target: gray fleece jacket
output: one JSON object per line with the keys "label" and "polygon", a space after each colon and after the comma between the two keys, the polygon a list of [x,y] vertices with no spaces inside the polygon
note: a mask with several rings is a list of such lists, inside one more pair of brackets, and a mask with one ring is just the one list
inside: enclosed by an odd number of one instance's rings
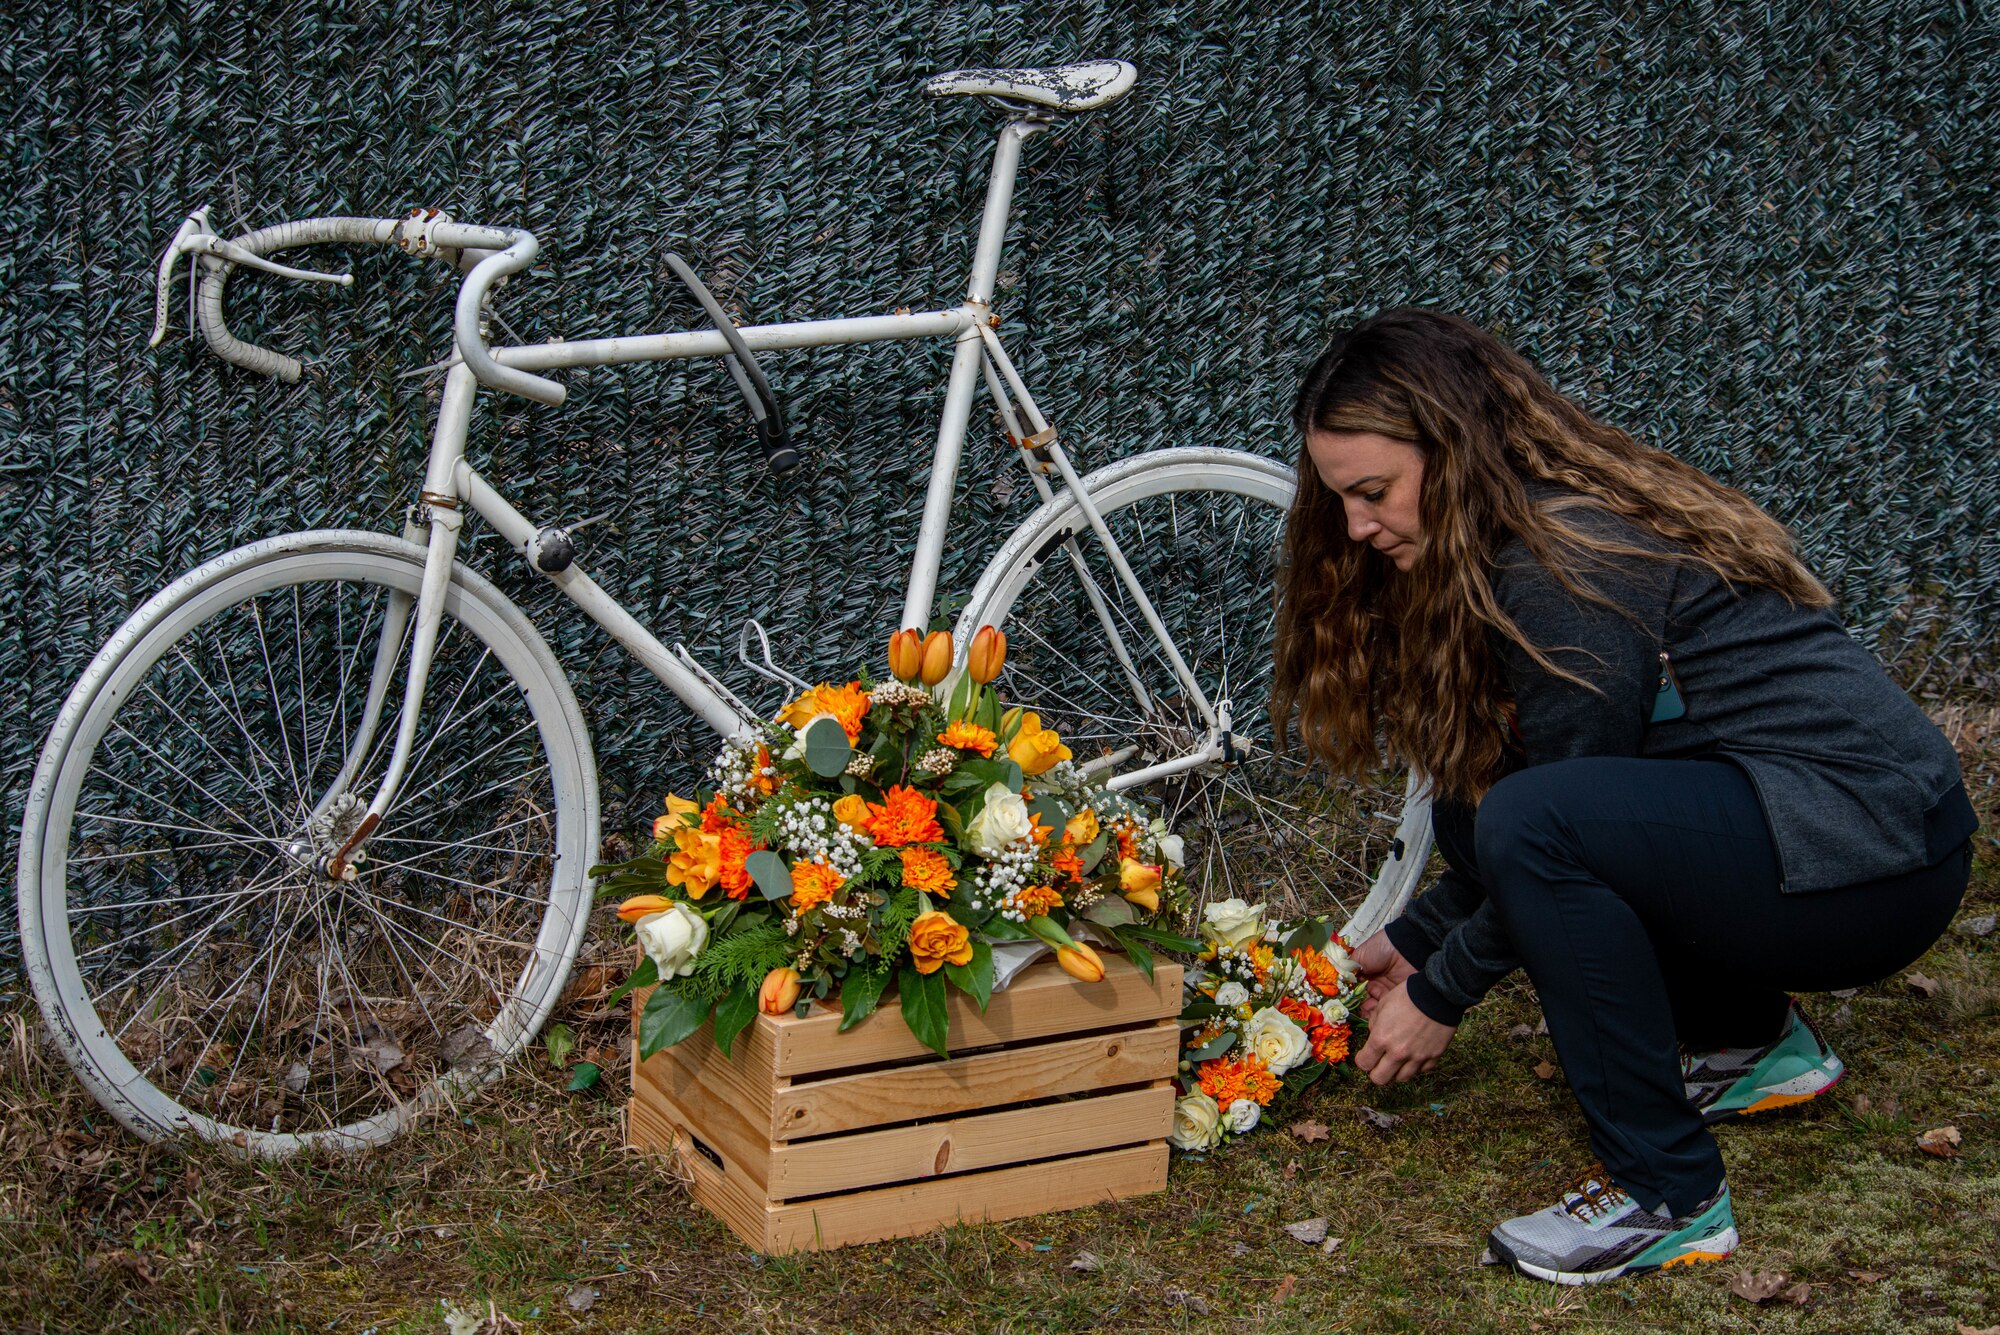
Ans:
{"label": "gray fleece jacket", "polygon": [[[1943,735],[1827,610],[1800,608],[1770,589],[1731,586],[1709,570],[1679,562],[1636,557],[1597,561],[1586,580],[1623,612],[1573,595],[1530,555],[1518,537],[1501,550],[1492,579],[1496,598],[1529,638],[1597,691],[1548,674],[1509,640],[1494,636],[1515,706],[1525,767],[1578,756],[1721,757],[1739,765],[1756,789],[1775,845],[1785,892],[1808,893],[1915,871],[1953,853],[1977,828],[1955,754]],[[1449,871],[1410,905],[1390,934],[1429,956],[1409,987],[1412,1001],[1433,1018],[1450,1024],[1518,965],[1496,911],[1477,884]],[[1563,506],[1564,518],[1597,534],[1650,550],[1668,550],[1661,539],[1600,508]],[[1668,654],[1686,713],[1673,721],[1651,723],[1663,649]]]}

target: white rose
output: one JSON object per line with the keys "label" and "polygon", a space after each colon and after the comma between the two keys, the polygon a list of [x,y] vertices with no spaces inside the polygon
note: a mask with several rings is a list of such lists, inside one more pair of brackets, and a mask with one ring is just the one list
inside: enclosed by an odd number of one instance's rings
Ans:
{"label": "white rose", "polygon": [[659,978],[665,980],[691,973],[693,959],[705,945],[709,934],[708,923],[699,913],[684,903],[676,903],[667,910],[638,919],[633,927],[639,943],[656,965]]}
{"label": "white rose", "polygon": [[965,831],[966,841],[971,850],[989,859],[998,856],[1008,845],[1029,835],[1032,825],[1026,804],[1020,796],[1004,784],[996,782],[987,789],[984,805],[979,815]]}
{"label": "white rose", "polygon": [[1158,843],[1161,855],[1169,867],[1174,870],[1181,870],[1184,865],[1184,838],[1176,834],[1169,834],[1159,838]]}
{"label": "white rose", "polygon": [[1276,1008],[1268,1007],[1255,1012],[1244,1030],[1243,1040],[1247,1048],[1260,1058],[1273,1075],[1282,1076],[1305,1060],[1310,1055],[1310,1044],[1307,1034],[1297,1023]]}
{"label": "white rose", "polygon": [[1218,1006],[1231,1008],[1247,1003],[1251,996],[1246,986],[1239,982],[1232,980],[1222,984],[1215,993],[1214,1000]]}
{"label": "white rose", "polygon": [[1218,945],[1235,946],[1254,939],[1263,932],[1262,906],[1253,907],[1239,898],[1232,898],[1208,904],[1204,910],[1200,932],[1203,937]]}
{"label": "white rose", "polygon": [[1221,1138],[1220,1110],[1213,1098],[1202,1092],[1196,1091],[1180,1097],[1174,1105],[1173,1128],[1168,1137],[1169,1144],[1184,1151],[1202,1151],[1212,1148]]}
{"label": "white rose", "polygon": [[1348,1008],[1337,998],[1329,998],[1319,1008],[1323,1018],[1331,1025],[1339,1025],[1345,1023],[1349,1014]]}
{"label": "white rose", "polygon": [[1358,967],[1348,952],[1337,940],[1332,940],[1324,949],[1323,953],[1337,970],[1344,986],[1352,986],[1358,976]]}
{"label": "white rose", "polygon": [[1261,1105],[1250,1099],[1236,1099],[1227,1109],[1224,1117],[1229,1131],[1239,1135],[1247,1133],[1257,1126],[1261,1118]]}

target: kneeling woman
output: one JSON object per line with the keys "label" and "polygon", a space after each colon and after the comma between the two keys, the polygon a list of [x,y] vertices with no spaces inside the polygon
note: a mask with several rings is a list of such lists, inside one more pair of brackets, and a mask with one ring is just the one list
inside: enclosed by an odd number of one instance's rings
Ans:
{"label": "kneeling woman", "polygon": [[1497,1225],[1487,1242],[1494,1257],[1538,1278],[1574,1283],[1727,1255],[1737,1241],[1722,1159],[1706,1124],[1811,1097],[1838,1080],[1842,1066],[1787,994],[1868,984],[1916,960],[1950,922],[1968,882],[1973,814],[1948,742],[1829,613],[1830,596],[1800,562],[1788,533],[1741,494],[1587,414],[1497,340],[1461,318],[1394,309],[1335,339],[1310,370],[1294,407],[1306,454],[1290,519],[1274,708],[1318,759],[1356,775],[1379,765],[1378,741],[1434,780],[1436,834],[1450,871],[1356,954],[1369,978],[1370,1039],[1356,1061],[1379,1084],[1430,1071],[1468,1008],[1517,966],[1526,968],[1600,1161],[1550,1208]]}

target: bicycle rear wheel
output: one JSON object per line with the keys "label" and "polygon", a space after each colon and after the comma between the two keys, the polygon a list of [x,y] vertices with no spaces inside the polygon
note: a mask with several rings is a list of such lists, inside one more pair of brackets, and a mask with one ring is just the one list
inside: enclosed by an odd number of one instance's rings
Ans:
{"label": "bicycle rear wheel", "polygon": [[351,882],[330,882],[315,864],[355,829],[393,749],[424,552],[383,534],[325,531],[275,538],[215,558],[149,600],[100,652],[66,701],[44,749],[24,818],[18,899],[25,963],[51,1034],[87,1087],[126,1126],[147,1139],[190,1134],[270,1157],[320,1145],[354,1149],[390,1139],[427,1105],[475,1089],[536,1034],[560,995],[589,913],[598,808],[589,738],[565,678],[540,636],[503,594],[461,566],[453,572],[409,774]]}
{"label": "bicycle rear wheel", "polygon": [[[1210,703],[1229,702],[1233,734],[1252,743],[1236,764],[1211,764],[1139,787],[1184,838],[1188,876],[1200,902],[1232,896],[1268,903],[1273,914],[1328,913],[1358,942],[1397,915],[1422,872],[1430,844],[1429,805],[1419,780],[1388,770],[1359,783],[1335,778],[1273,753],[1269,706],[1276,579],[1295,480],[1289,467],[1238,451],[1192,448],[1150,452],[1104,468],[1084,479],[1085,488]],[[1007,696],[1035,708],[1068,742],[1079,765],[1120,755],[1107,772],[1128,771],[1190,753],[1206,741],[1207,727],[1075,502],[1066,492],[1044,506],[1003,545],[978,582],[958,625],[961,645],[983,623],[1009,632]],[[1091,596],[1094,589],[1129,655],[1120,663]]]}

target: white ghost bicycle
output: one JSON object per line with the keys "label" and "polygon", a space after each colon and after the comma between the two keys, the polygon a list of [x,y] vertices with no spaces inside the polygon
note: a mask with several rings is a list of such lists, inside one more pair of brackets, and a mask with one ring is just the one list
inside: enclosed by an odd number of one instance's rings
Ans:
{"label": "white ghost bicycle", "polygon": [[1294,476],[1286,465],[1227,448],[1185,447],[1138,453],[1082,477],[1008,355],[990,302],[1023,143],[1127,93],[1135,73],[1125,62],[1099,61],[1051,69],[954,71],[929,81],[932,95],[972,95],[1003,113],[964,300],[943,310],[738,328],[677,258],[669,263],[707,313],[712,329],[489,347],[489,291],[535,259],[538,240],[522,229],[467,225],[428,210],[403,218],[313,218],[223,239],[192,214],[160,263],[155,343],[165,331],[170,280],[183,254],[200,277],[194,312],[212,350],[241,367],[295,381],[299,363],[231,335],[222,298],[238,268],[347,283],[265,258],[313,244],[392,246],[462,266],[452,342],[423,485],[400,534],[325,529],[284,534],[221,555],[179,577],[143,604],[89,663],[51,727],[27,801],[20,848],[18,905],[27,973],[54,1040],[103,1106],[141,1137],[198,1136],[262,1156],[384,1142],[427,1106],[473,1091],[537,1034],[561,995],[589,917],[600,814],[592,743],[562,666],[521,609],[455,556],[466,517],[476,515],[723,736],[755,725],[755,715],[682,647],[668,648],[584,572],[568,531],[527,518],[466,457],[480,387],[560,405],[565,369],[693,357],[724,357],[773,469],[797,462],[757,354],[804,347],[946,337],[954,347],[901,624],[928,627],[970,409],[982,383],[1042,502],[992,557],[958,620],[960,647],[986,622],[1010,631],[1010,696],[1034,703],[1079,756],[1155,799],[1184,836],[1189,872],[1202,891],[1343,914],[1358,937],[1397,912],[1428,855],[1428,802],[1399,778],[1345,787],[1274,757],[1267,711],[1273,583]]}

